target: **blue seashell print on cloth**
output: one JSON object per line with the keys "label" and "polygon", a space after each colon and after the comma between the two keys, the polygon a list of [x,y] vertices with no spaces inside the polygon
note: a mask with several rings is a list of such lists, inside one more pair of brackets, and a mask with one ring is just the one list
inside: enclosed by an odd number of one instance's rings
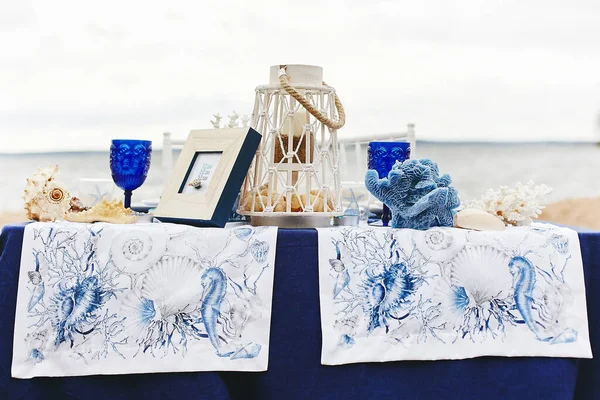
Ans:
{"label": "blue seashell print on cloth", "polygon": [[224,370],[263,371],[267,369],[268,341],[277,229],[241,227],[229,230],[201,229],[168,224],[146,225],[75,224],[71,223],[32,223],[25,228],[15,327],[14,354],[12,370],[13,377],[58,376],[152,372]]}
{"label": "blue seashell print on cloth", "polygon": [[456,359],[483,356],[541,356],[591,358],[591,349],[589,339],[582,263],[577,233],[569,229],[536,223],[533,227],[510,227],[501,232],[483,232],[437,227],[427,230],[361,228],[319,229],[319,264],[321,315],[323,332],[322,363],[331,365],[361,362],[408,360]]}

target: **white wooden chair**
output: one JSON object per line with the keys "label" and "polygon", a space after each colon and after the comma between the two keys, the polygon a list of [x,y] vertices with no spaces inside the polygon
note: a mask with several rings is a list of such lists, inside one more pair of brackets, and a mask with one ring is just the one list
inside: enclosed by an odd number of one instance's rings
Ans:
{"label": "white wooden chair", "polygon": [[369,141],[409,141],[411,149],[411,158],[415,158],[416,152],[416,147],[415,124],[407,124],[407,130],[402,132],[383,134],[368,134],[352,137],[344,137],[343,133],[338,135],[340,161],[340,174],[344,207],[348,206],[347,202],[349,198],[349,190],[351,189],[356,198],[363,198],[358,202],[361,207],[373,210],[380,209],[384,206],[371,195],[368,192],[364,184],[364,179],[367,169],[367,149]]}
{"label": "white wooden chair", "polygon": [[[407,128],[405,132],[401,132],[382,134],[366,134],[359,136],[349,137],[345,137],[342,132],[337,139],[340,144],[340,165],[342,166],[341,177],[342,181],[362,181],[367,169],[367,148],[368,142],[380,140],[391,141],[408,141],[411,145],[411,158],[415,158],[416,152],[415,124],[407,124]],[[163,145],[161,157],[162,165],[163,170],[171,170],[173,166],[173,152],[174,148],[181,148],[184,144],[186,140],[173,140],[170,132],[163,133]]]}
{"label": "white wooden chair", "polygon": [[340,144],[340,155],[341,177],[342,181],[362,182],[366,173],[367,167],[367,146],[370,141],[409,141],[411,149],[411,158],[415,158],[416,152],[415,124],[407,124],[407,128],[405,132],[401,132],[382,134],[365,134],[360,136],[348,137],[344,137],[343,132],[337,136]]}

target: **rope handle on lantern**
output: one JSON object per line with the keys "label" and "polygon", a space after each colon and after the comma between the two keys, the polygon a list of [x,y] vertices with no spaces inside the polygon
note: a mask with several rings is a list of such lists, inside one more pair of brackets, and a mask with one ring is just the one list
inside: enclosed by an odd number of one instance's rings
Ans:
{"label": "rope handle on lantern", "polygon": [[[334,100],[338,115],[338,121],[333,121],[315,107],[299,93],[294,87],[290,85],[285,65],[280,65],[279,78],[282,88],[299,103],[311,114],[322,123],[331,129],[336,130],[342,128],[345,124],[345,112],[343,106],[336,93],[334,93]],[[322,82],[324,86],[329,86],[324,82]]]}

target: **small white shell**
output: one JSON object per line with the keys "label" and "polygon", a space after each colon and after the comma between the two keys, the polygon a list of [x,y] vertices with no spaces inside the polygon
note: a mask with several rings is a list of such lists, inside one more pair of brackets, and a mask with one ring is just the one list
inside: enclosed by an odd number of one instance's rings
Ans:
{"label": "small white shell", "polygon": [[501,231],[505,229],[505,225],[500,219],[485,211],[478,209],[466,209],[457,213],[454,218],[454,225],[459,228],[469,229],[483,231]]}
{"label": "small white shell", "polygon": [[425,242],[430,249],[435,250],[443,250],[449,248],[452,243],[453,239],[452,235],[448,231],[441,228],[436,227],[430,229],[425,232]]}

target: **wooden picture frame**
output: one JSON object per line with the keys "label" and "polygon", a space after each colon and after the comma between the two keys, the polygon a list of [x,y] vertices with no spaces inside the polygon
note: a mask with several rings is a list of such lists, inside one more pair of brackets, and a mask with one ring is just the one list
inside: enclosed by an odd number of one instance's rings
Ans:
{"label": "wooden picture frame", "polygon": [[252,128],[229,128],[225,129],[191,130],[176,164],[172,175],[164,190],[154,216],[162,222],[180,223],[199,227],[224,227],[228,220],[244,179],[254,157],[262,136]]}

